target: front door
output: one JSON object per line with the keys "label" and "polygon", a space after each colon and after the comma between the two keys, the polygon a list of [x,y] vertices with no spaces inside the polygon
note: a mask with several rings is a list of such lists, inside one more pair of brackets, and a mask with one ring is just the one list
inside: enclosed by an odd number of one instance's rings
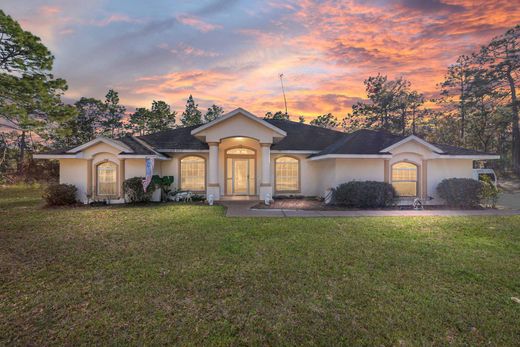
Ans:
{"label": "front door", "polygon": [[254,173],[255,167],[253,158],[238,158],[228,157],[227,160],[227,182],[227,192],[231,195],[255,195],[255,178]]}

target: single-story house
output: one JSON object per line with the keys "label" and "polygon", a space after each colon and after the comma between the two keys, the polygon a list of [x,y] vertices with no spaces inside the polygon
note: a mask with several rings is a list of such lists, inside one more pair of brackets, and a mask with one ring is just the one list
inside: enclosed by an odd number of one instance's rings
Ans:
{"label": "single-story house", "polygon": [[[162,176],[174,176],[174,186],[178,189],[212,196],[214,200],[233,199],[265,199],[266,195],[272,196],[287,195],[318,196],[325,197],[331,188],[352,180],[372,180],[392,183],[401,197],[417,197],[437,203],[436,186],[445,178],[472,178],[473,160],[499,159],[497,155],[446,145],[430,143],[414,135],[400,136],[381,131],[363,130],[347,133],[287,120],[262,119],[243,109],[239,108],[211,122],[201,125],[173,129],[142,136],[125,136],[118,139],[98,138],[77,147],[38,154],[34,158],[60,160],[60,183],[74,184],[78,189],[79,199],[84,202],[104,199],[113,202],[124,202],[122,184],[125,179],[145,175],[146,158],[154,159],[154,174]],[[161,193],[157,191],[152,199],[158,200]]]}

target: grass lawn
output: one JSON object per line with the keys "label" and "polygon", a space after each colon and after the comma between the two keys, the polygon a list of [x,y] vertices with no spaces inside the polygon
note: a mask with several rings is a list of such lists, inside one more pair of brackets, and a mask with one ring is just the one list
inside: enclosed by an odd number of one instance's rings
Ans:
{"label": "grass lawn", "polygon": [[166,204],[162,205],[48,209],[42,207],[39,190],[27,188],[2,188],[0,192],[0,345],[78,345],[82,344],[141,345],[173,344],[184,345],[414,345],[520,345],[520,305],[510,298],[520,296],[520,217],[315,218],[311,219],[226,218],[221,207]]}

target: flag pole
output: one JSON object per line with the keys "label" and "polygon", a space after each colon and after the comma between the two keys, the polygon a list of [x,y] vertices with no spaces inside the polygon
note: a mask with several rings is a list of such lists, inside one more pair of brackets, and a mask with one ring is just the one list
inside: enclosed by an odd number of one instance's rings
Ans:
{"label": "flag pole", "polygon": [[285,114],[288,114],[287,103],[284,87],[283,82],[283,74],[282,72],[279,76],[281,84],[284,101],[285,107]]}

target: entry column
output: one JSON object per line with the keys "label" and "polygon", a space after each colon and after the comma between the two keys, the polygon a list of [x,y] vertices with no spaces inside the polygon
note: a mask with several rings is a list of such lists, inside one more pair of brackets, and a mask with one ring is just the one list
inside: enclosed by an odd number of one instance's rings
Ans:
{"label": "entry column", "polygon": [[210,195],[213,195],[214,200],[220,200],[220,187],[218,181],[218,172],[219,142],[208,142],[209,150],[209,159],[208,178],[207,197],[209,198]]}
{"label": "entry column", "polygon": [[262,171],[260,189],[260,199],[263,200],[265,199],[268,193],[272,198],[273,191],[270,174],[271,172],[271,167],[270,162],[271,164],[270,151],[271,143],[261,143],[262,165]]}

